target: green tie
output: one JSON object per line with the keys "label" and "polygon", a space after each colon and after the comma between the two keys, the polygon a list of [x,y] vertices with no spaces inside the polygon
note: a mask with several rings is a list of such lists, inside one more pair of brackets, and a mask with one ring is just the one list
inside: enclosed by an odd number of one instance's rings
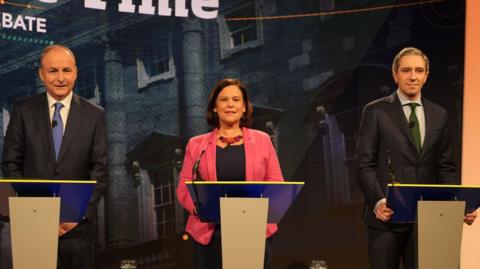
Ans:
{"label": "green tie", "polygon": [[408,104],[411,108],[411,113],[409,119],[409,126],[411,130],[417,153],[420,153],[421,149],[421,139],[420,132],[419,123],[418,119],[416,115],[416,107],[421,105],[413,102]]}

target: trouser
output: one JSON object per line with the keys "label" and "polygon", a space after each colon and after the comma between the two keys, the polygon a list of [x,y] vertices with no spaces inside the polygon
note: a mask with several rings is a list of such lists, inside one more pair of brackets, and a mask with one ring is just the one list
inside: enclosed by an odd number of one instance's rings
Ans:
{"label": "trouser", "polygon": [[59,238],[58,251],[57,269],[94,269],[94,256],[93,225],[91,221],[84,220],[73,229]]}
{"label": "trouser", "polygon": [[368,248],[370,265],[372,269],[398,269],[401,261],[404,269],[416,269],[417,265],[417,238],[415,224],[405,224],[404,228],[398,230],[385,230],[368,227]]}

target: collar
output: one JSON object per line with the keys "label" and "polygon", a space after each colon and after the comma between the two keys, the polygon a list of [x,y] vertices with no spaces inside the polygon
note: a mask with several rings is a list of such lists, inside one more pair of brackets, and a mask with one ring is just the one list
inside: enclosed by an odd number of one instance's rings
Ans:
{"label": "collar", "polygon": [[63,99],[59,101],[58,101],[51,96],[47,90],[46,94],[47,92],[48,107],[50,108],[55,105],[55,103],[59,102],[63,104],[63,108],[64,107],[68,110],[70,110],[70,107],[73,96],[73,91],[72,91]]}
{"label": "collar", "polygon": [[409,99],[403,92],[398,89],[397,90],[397,95],[402,106],[404,106],[410,103],[416,103],[420,105],[421,106],[423,106],[422,102],[421,93],[419,95],[417,99],[412,101],[412,100]]}

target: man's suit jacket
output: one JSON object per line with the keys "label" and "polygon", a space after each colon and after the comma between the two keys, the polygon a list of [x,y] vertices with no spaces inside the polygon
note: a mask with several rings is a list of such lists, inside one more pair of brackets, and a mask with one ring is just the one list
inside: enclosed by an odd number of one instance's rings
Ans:
{"label": "man's suit jacket", "polygon": [[357,151],[357,180],[366,200],[365,222],[369,226],[386,229],[392,224],[382,222],[376,219],[373,213],[374,206],[380,199],[385,198],[387,184],[392,182],[388,174],[389,168],[386,160],[391,157],[391,164],[398,182],[406,184],[457,184],[456,166],[454,160],[448,128],[447,112],[441,107],[423,98],[422,103],[424,109],[426,129],[425,137],[421,153],[417,153],[409,125],[400,102],[396,93],[374,101],[366,105],[362,114]]}
{"label": "man's suit jacket", "polygon": [[[185,181],[191,181],[193,177],[192,172],[193,165],[200,156],[204,149],[205,151],[204,155],[200,158],[199,172],[205,180],[217,181],[216,164],[216,145],[218,128],[211,132],[191,138],[187,146],[180,176],[180,180],[177,189],[177,196],[179,201],[182,205],[190,214],[186,226],[186,230],[197,242],[205,245],[209,243],[213,234],[215,226],[213,223],[205,223],[201,222],[198,216],[194,215],[194,204],[185,184]],[[281,171],[276,153],[269,136],[263,132],[247,128],[243,128],[244,143],[246,167],[246,181],[283,181],[283,177]],[[267,224],[267,238],[277,231],[277,224]]]}
{"label": "man's suit jacket", "polygon": [[4,141],[2,168],[3,176],[9,178],[30,178],[53,179],[98,180],[86,213],[87,218],[92,217],[95,211],[95,206],[105,190],[107,177],[107,143],[104,110],[100,107],[93,104],[73,93],[73,95],[61,147],[58,162],[55,157],[48,104],[46,92],[38,95],[24,99],[15,102]]}

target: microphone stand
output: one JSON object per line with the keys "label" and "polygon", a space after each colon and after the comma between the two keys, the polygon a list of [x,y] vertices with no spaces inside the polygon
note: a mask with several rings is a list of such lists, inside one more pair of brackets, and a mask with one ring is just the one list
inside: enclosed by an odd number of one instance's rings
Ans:
{"label": "microphone stand", "polygon": [[192,169],[192,185],[194,193],[195,198],[193,202],[196,210],[196,212],[202,222],[207,222],[203,215],[200,211],[201,203],[199,198],[198,191],[196,184],[196,181],[203,181],[203,180],[199,171],[199,166],[201,157],[202,157],[205,152],[204,148],[194,164],[194,165]]}
{"label": "microphone stand", "polygon": [[[388,169],[387,173],[392,185],[392,188],[395,188],[395,184],[397,184],[399,183],[397,179],[396,178],[393,167],[391,161],[391,152],[389,149],[387,152],[387,161]],[[389,207],[390,207],[388,204],[386,205]]]}
{"label": "microphone stand", "polygon": [[399,183],[397,179],[396,178],[393,167],[392,168],[391,157],[391,152],[389,149],[387,152],[387,159],[388,169],[387,173],[389,177],[393,187],[394,185]]}

